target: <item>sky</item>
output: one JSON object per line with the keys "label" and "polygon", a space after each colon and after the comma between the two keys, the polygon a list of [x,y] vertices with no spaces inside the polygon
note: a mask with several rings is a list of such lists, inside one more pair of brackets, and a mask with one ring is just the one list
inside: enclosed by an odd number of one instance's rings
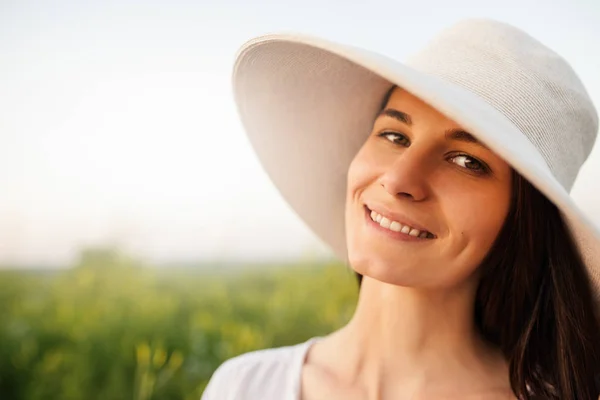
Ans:
{"label": "sky", "polygon": [[[594,102],[600,107],[600,2],[596,0],[507,0],[497,2],[474,0],[373,1],[333,0],[327,1],[199,1],[57,1],[0,0],[0,265],[61,267],[71,264],[81,249],[90,246],[115,246],[154,263],[201,260],[258,260],[328,256],[328,249],[305,226],[281,198],[253,154],[237,116],[233,101],[230,77],[235,54],[246,39],[273,32],[302,32],[384,53],[407,56],[425,44],[437,31],[467,17],[490,17],[520,27],[565,57],[581,78]],[[597,142],[572,191],[575,200],[591,218],[600,223],[600,150]]]}

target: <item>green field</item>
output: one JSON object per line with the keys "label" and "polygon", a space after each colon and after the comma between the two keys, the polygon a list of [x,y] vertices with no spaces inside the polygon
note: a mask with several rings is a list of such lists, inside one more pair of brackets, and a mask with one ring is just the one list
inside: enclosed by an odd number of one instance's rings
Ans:
{"label": "green field", "polygon": [[212,373],[225,359],[251,350],[299,343],[313,336],[326,334],[345,323],[352,313],[357,294],[357,285],[350,271],[340,264],[299,263],[294,265],[220,266],[189,268],[151,268],[113,251],[87,251],[73,268],[51,273],[0,271],[0,400],[93,399],[199,399]]}

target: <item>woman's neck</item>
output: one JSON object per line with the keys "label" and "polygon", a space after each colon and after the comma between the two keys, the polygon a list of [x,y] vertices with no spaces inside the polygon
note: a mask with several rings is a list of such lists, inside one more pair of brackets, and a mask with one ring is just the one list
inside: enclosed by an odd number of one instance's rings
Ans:
{"label": "woman's neck", "polygon": [[[460,391],[462,385],[488,387],[497,376],[506,368],[500,354],[485,343],[477,333],[473,316],[473,308],[476,286],[468,283],[452,290],[428,292],[387,284],[365,277],[363,281],[357,309],[351,321],[343,328],[331,336],[332,350],[338,346],[334,361],[340,379],[348,384],[356,384],[367,389],[371,397],[380,397],[383,392],[397,392],[395,388],[414,393],[420,393],[427,388],[427,393],[434,392]],[[505,380],[501,379],[497,384],[502,385]]]}

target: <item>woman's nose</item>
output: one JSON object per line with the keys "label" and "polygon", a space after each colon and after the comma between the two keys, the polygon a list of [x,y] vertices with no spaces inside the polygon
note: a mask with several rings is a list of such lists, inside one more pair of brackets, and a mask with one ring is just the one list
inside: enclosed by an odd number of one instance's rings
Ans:
{"label": "woman's nose", "polygon": [[395,197],[408,197],[415,201],[420,201],[426,198],[429,191],[430,169],[426,162],[426,155],[415,148],[409,147],[391,163],[387,165],[385,171],[380,177],[379,182],[384,189],[391,195]]}

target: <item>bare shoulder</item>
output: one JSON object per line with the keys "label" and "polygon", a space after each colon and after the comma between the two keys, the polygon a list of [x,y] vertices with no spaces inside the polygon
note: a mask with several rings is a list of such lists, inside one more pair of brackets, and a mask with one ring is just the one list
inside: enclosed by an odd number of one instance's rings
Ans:
{"label": "bare shoulder", "polygon": [[340,383],[335,377],[316,365],[305,365],[302,371],[300,398],[302,400],[319,400],[323,399],[334,400],[363,400],[365,397],[365,393],[354,388],[349,387]]}

